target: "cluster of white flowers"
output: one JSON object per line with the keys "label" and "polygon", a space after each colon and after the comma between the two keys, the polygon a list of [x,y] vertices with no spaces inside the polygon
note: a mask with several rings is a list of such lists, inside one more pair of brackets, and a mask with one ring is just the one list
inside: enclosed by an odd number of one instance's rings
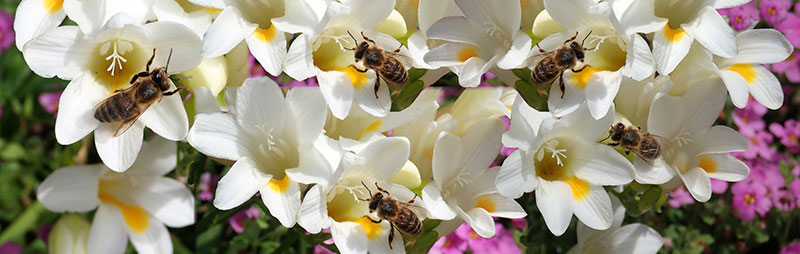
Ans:
{"label": "cluster of white flowers", "polygon": [[[138,252],[161,253],[173,250],[165,226],[180,227],[194,223],[194,200],[185,185],[162,176],[176,166],[175,141],[185,141],[202,153],[232,166],[218,183],[213,205],[221,210],[235,209],[258,193],[269,211],[285,228],[298,224],[312,234],[328,228],[339,250],[346,253],[404,252],[403,238],[398,233],[391,244],[386,239],[393,228],[387,220],[376,224],[367,218],[369,193],[377,184],[401,201],[411,201],[428,211],[423,216],[443,221],[435,230],[443,237],[465,221],[483,238],[495,235],[493,217],[522,218],[528,214],[514,199],[533,191],[538,208],[553,235],[564,234],[574,214],[585,228],[610,231],[591,231],[574,250],[590,252],[605,248],[653,253],[660,244],[658,233],[641,225],[620,228],[622,212],[612,210],[612,199],[604,186],[622,186],[634,181],[670,189],[684,184],[696,201],[707,201],[711,195],[710,178],[739,182],[750,173],[747,166],[727,153],[745,150],[748,140],[727,126],[712,126],[727,100],[726,90],[735,106],[744,108],[749,96],[773,110],[781,107],[784,97],[777,78],[760,64],[782,62],[793,50],[781,33],[770,29],[751,29],[735,34],[716,10],[743,4],[748,0],[543,0],[543,9],[530,10],[516,0],[254,0],[250,1],[218,0],[103,0],[92,4],[74,0],[23,0],[14,23],[18,45],[31,69],[40,76],[70,80],[60,100],[55,132],[59,144],[73,144],[95,131],[94,142],[103,165],[67,167],[54,172],[39,188],[38,197],[49,210],[81,212],[97,208],[88,237],[89,253],[123,253],[127,234]],[[127,132],[115,137],[116,125],[99,122],[91,113],[97,103],[129,85],[131,77],[143,69],[155,48],[154,67],[166,66],[170,50],[169,73],[193,77],[183,82],[196,98],[192,125],[179,96],[167,96],[148,108]],[[448,108],[440,108],[440,89],[426,88],[407,109],[390,113],[392,93],[384,81],[377,92],[373,86],[381,76],[374,71],[359,72],[352,48],[367,37],[386,50],[394,50],[413,59],[413,68],[429,70],[420,79],[428,86],[448,72],[456,73],[460,85],[467,88]],[[564,96],[556,79],[546,100],[549,112],[534,110],[513,87],[532,84],[518,81],[518,71],[535,67],[537,56],[555,50],[576,34],[586,50],[584,60],[563,72]],[[658,163],[649,163],[605,142],[611,125],[620,122],[659,137],[662,155]],[[273,77],[283,73],[299,81],[315,76],[320,87],[282,89],[269,77],[247,79],[247,50]],[[475,88],[489,70],[506,84],[507,88]],[[499,167],[491,167],[502,146],[517,148]],[[142,145],[145,125],[160,137]],[[66,17],[78,24],[59,26]],[[506,133],[503,117],[510,117],[510,128]],[[645,245],[624,242],[638,237]]]}

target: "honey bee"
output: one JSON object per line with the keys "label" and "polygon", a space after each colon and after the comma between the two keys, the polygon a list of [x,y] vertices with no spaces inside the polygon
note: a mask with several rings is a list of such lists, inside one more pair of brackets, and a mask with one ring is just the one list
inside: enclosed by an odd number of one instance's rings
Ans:
{"label": "honey bee", "polygon": [[536,63],[531,72],[531,78],[535,85],[543,85],[552,82],[557,76],[559,81],[559,87],[561,91],[561,98],[563,98],[565,91],[565,86],[563,82],[563,72],[569,69],[574,72],[581,72],[587,65],[584,64],[580,69],[575,69],[579,62],[583,62],[585,56],[584,51],[593,49],[582,48],[584,43],[591,33],[591,30],[579,45],[575,40],[579,32],[567,40],[560,46],[554,50],[550,51],[546,51],[541,48],[537,42],[536,46],[541,54],[533,56],[525,61],[529,63]]}
{"label": "honey bee", "polygon": [[186,88],[178,88],[170,92],[170,83],[169,76],[167,72],[170,59],[172,54],[171,50],[165,67],[156,68],[151,72],[149,69],[155,56],[155,49],[153,49],[153,54],[147,63],[145,71],[135,74],[130,81],[131,86],[123,90],[117,90],[114,94],[100,102],[93,108],[92,115],[98,120],[103,123],[118,123],[119,125],[115,131],[114,138],[125,132],[151,105],[160,101],[163,96],[170,96]]}
{"label": "honey bee", "polygon": [[633,152],[647,163],[654,165],[655,160],[661,157],[662,151],[660,143],[663,143],[664,138],[642,131],[640,127],[636,126],[626,126],[622,123],[617,123],[610,128],[608,137],[602,140],[610,138],[614,142],[607,144],[611,146],[619,146],[626,150],[626,154]]}
{"label": "honey bee", "polygon": [[380,79],[383,78],[389,86],[390,90],[395,91],[400,91],[404,86],[408,78],[408,73],[406,66],[413,66],[413,60],[408,56],[399,53],[402,47],[402,43],[398,48],[393,51],[384,50],[371,39],[367,37],[361,32],[364,41],[358,43],[354,36],[348,30],[348,33],[358,47],[346,49],[355,51],[355,63],[362,61],[366,69],[360,69],[352,64],[350,66],[362,73],[367,71],[367,69],[374,69],[379,76],[375,83],[374,88],[376,98],[378,98],[378,92],[380,84]]}
{"label": "honey bee", "polygon": [[424,208],[413,204],[417,196],[416,194],[412,199],[407,202],[403,202],[399,201],[388,192],[375,183],[376,186],[379,191],[373,195],[368,187],[362,181],[362,185],[368,190],[371,199],[362,199],[362,201],[369,201],[369,211],[371,215],[377,211],[378,220],[373,219],[370,215],[363,215],[374,223],[380,223],[383,219],[388,220],[392,229],[389,234],[388,238],[390,250],[392,247],[392,243],[394,236],[394,229],[398,230],[404,235],[409,238],[417,237],[422,231],[422,224],[420,216],[426,216],[427,212]]}

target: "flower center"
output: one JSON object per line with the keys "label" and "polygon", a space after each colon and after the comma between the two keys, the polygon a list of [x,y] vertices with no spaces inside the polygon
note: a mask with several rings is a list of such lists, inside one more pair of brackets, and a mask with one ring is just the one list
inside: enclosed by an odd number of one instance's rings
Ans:
{"label": "flower center", "polygon": [[553,181],[562,181],[567,179],[572,176],[566,169],[568,162],[566,159],[568,158],[568,149],[563,146],[559,148],[560,141],[557,139],[552,139],[544,143],[545,144],[537,151],[535,163],[535,169],[538,176],[546,180]]}
{"label": "flower center", "polygon": [[268,168],[267,173],[273,174],[273,180],[281,179],[285,180],[289,178],[285,176],[284,169],[297,167],[299,163],[296,154],[296,150],[294,150],[287,140],[274,130],[274,128],[269,128],[265,125],[255,126],[262,134],[266,140],[258,144],[258,150],[262,167]]}
{"label": "flower center", "polygon": [[[368,202],[359,200],[359,198],[369,198],[368,193],[360,183],[357,185],[348,185],[350,181],[344,180],[343,182],[339,182],[333,190],[335,196],[327,202],[328,216],[338,222],[349,221],[359,223],[362,227],[370,240],[381,234],[382,229],[380,224],[372,222],[364,216],[368,214]],[[373,219],[379,219],[373,217]]]}
{"label": "flower center", "polygon": [[115,38],[99,44],[97,48],[98,55],[90,63],[92,71],[96,78],[101,84],[105,84],[111,91],[127,87],[132,77],[137,73],[141,71],[145,71],[145,64],[151,55],[139,53],[137,45],[130,41]]}
{"label": "flower center", "polygon": [[755,203],[755,196],[753,194],[749,193],[745,195],[745,203],[749,205]]}
{"label": "flower center", "polygon": [[146,231],[149,225],[149,217],[146,211],[138,205],[133,205],[120,200],[110,192],[115,188],[115,183],[107,180],[100,180],[98,184],[98,199],[105,204],[112,205],[119,209],[126,225],[135,233],[140,234]]}
{"label": "flower center", "polygon": [[776,13],[776,9],[774,7],[770,7],[768,10],[768,13],[771,15],[775,15]]}
{"label": "flower center", "polygon": [[679,147],[682,147],[694,141],[690,137],[691,133],[685,131],[681,131],[680,133],[675,136],[671,141]]}

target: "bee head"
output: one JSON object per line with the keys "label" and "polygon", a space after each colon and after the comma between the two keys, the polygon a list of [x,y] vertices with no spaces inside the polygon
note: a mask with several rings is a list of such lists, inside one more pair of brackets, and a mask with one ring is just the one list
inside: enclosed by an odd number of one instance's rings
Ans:
{"label": "bee head", "polygon": [[625,128],[624,124],[620,123],[615,124],[617,125],[612,126],[611,130],[609,131],[611,135],[611,139],[615,141],[619,141]]}
{"label": "bee head", "polygon": [[359,43],[355,51],[355,60],[358,61],[362,59],[366,51],[369,47],[369,45],[366,41]]}
{"label": "bee head", "polygon": [[573,51],[577,59],[583,61],[585,56],[584,53],[583,46],[578,43],[574,41],[570,43],[570,47]]}
{"label": "bee head", "polygon": [[162,91],[166,91],[170,89],[169,80],[169,76],[166,71],[166,68],[158,68],[154,70],[153,70],[150,75],[152,80],[156,83],[157,87]]}
{"label": "bee head", "polygon": [[374,194],[371,199],[369,205],[369,209],[370,213],[374,212],[377,208],[379,204],[383,198],[383,194],[381,192],[377,192],[379,193]]}

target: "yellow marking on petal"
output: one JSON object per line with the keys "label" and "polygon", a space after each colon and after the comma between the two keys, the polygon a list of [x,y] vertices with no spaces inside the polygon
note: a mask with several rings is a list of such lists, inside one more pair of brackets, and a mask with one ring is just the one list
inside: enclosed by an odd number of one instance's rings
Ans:
{"label": "yellow marking on petal", "polygon": [[368,239],[372,240],[380,234],[382,230],[379,223],[375,223],[371,221],[366,217],[361,217],[361,218],[353,220],[355,222],[361,224],[361,225],[364,229],[368,238]]}
{"label": "yellow marking on petal", "polygon": [[465,46],[464,48],[460,49],[457,53],[458,60],[461,62],[465,62],[466,61],[470,58],[479,56],[475,47],[471,46]]}
{"label": "yellow marking on petal", "polygon": [[222,11],[222,9],[212,8],[204,7],[204,10],[208,13],[212,15],[215,15]]}
{"label": "yellow marking on petal", "polygon": [[675,43],[679,41],[684,37],[686,33],[685,32],[682,28],[675,29],[675,30],[671,29],[668,25],[665,25],[663,32],[664,35],[667,41],[671,43]]}
{"label": "yellow marking on petal", "polygon": [[487,211],[487,212],[492,213],[496,210],[496,204],[491,198],[484,196],[477,199],[475,207],[478,208],[482,208]]}
{"label": "yellow marking on petal", "polygon": [[253,33],[256,39],[257,39],[262,42],[271,42],[274,38],[276,34],[276,29],[274,25],[272,25],[267,29],[257,28]]}
{"label": "yellow marking on petal", "polygon": [[708,173],[713,173],[717,171],[717,162],[713,160],[710,156],[704,155],[705,156],[701,156],[698,165],[698,167],[702,168]]}
{"label": "yellow marking on petal", "polygon": [[572,76],[572,83],[577,87],[582,90],[584,89],[589,81],[590,77],[596,72],[600,71],[600,69],[596,69],[591,67],[592,66],[586,66],[582,71],[578,72],[574,72]]}
{"label": "yellow marking on petal", "polygon": [[268,187],[275,192],[282,194],[286,192],[289,188],[289,186],[291,182],[290,177],[286,176],[281,180],[270,179],[267,184]]}
{"label": "yellow marking on petal", "polygon": [[361,139],[361,137],[365,134],[371,133],[377,131],[378,131],[379,127],[381,126],[382,122],[381,120],[376,120],[370,124],[366,127],[361,129],[357,135],[356,139]]}
{"label": "yellow marking on petal", "polygon": [[565,182],[570,185],[571,188],[574,196],[575,200],[580,201],[586,197],[589,193],[589,184],[586,182],[576,177],[568,178]]}
{"label": "yellow marking on petal", "polygon": [[136,205],[130,205],[121,201],[117,199],[113,196],[107,193],[100,191],[98,194],[98,198],[101,202],[109,204],[116,206],[120,210],[126,224],[134,233],[140,234],[144,232],[148,227],[149,222],[149,218],[147,214],[144,209]]}
{"label": "yellow marking on petal", "polygon": [[338,69],[348,75],[355,89],[358,90],[362,88],[366,84],[368,80],[367,73],[365,72],[360,72],[356,70],[354,66],[348,66],[340,69]]}
{"label": "yellow marking on petal", "polygon": [[753,82],[757,77],[758,76],[752,64],[735,64],[727,68],[727,70],[730,70],[738,73],[739,74],[745,79],[748,84],[752,84]]}
{"label": "yellow marking on petal", "polygon": [[44,0],[43,3],[43,7],[48,13],[53,14],[61,10],[63,5],[63,0]]}

